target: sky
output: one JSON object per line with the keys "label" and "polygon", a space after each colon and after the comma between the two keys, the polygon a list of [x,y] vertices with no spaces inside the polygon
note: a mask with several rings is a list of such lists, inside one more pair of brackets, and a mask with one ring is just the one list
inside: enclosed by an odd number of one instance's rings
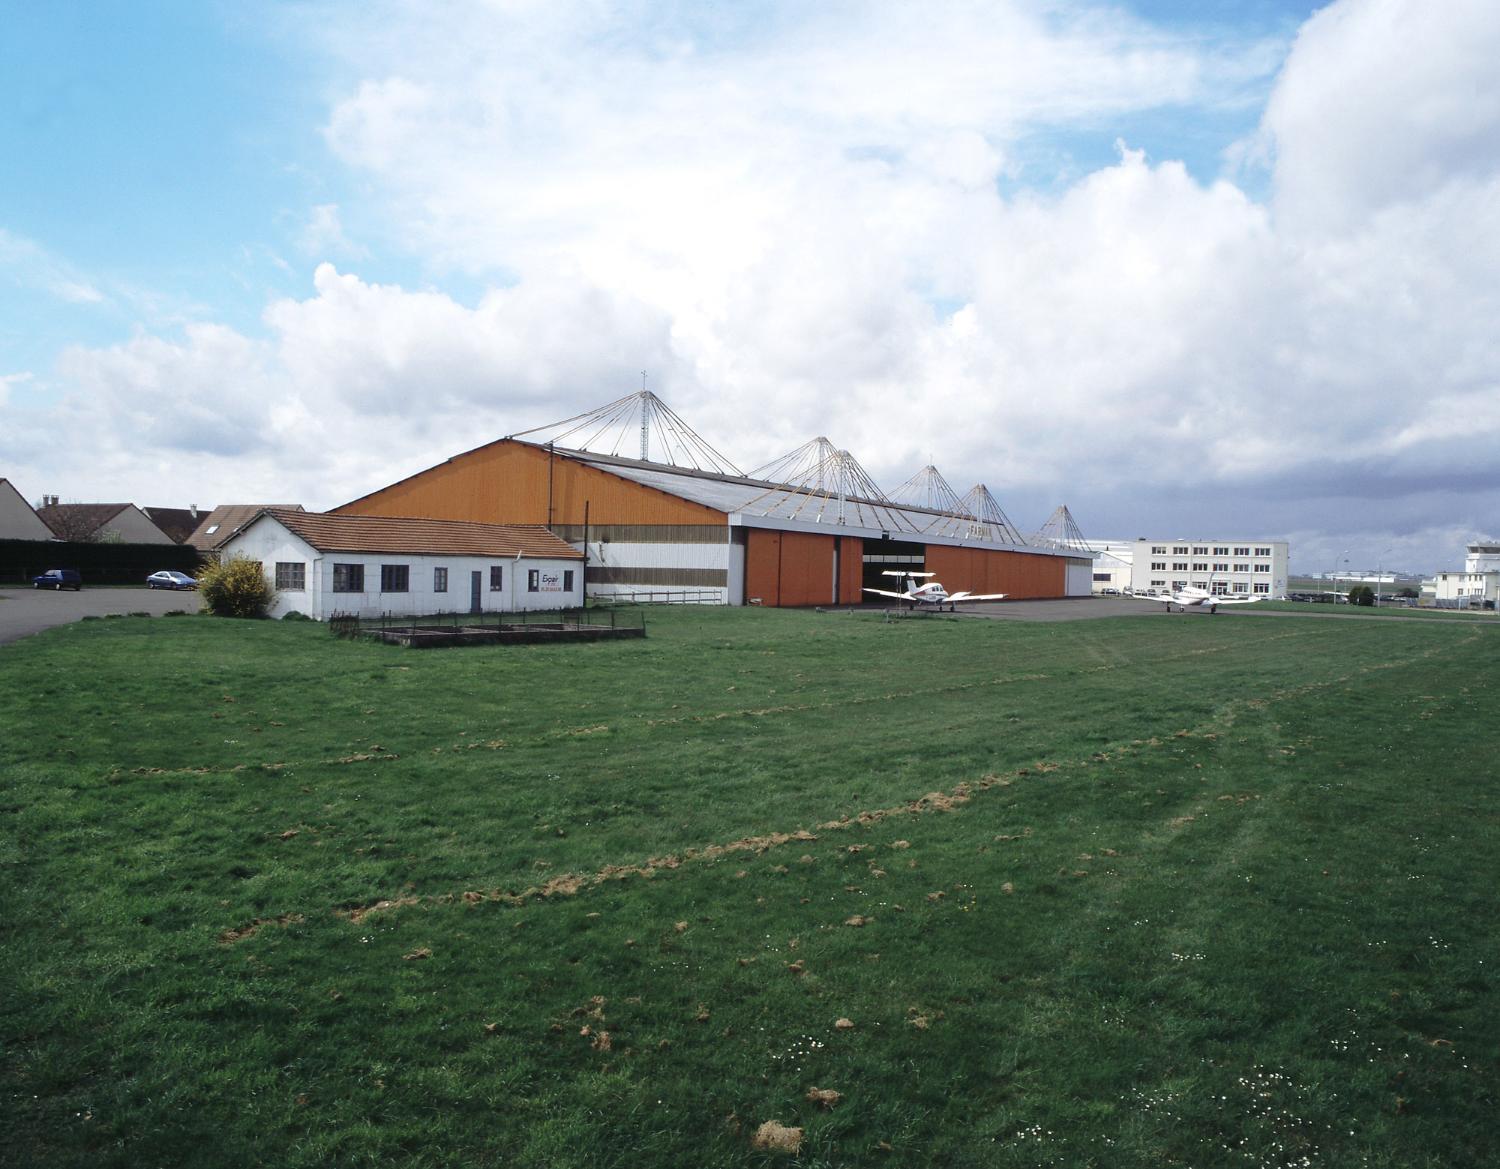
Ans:
{"label": "sky", "polygon": [[1064,502],[1089,538],[1287,538],[1296,573],[1379,566],[1417,573],[1461,567],[1465,542],[1500,531],[1500,7],[1491,0],[986,0],[972,3],[325,0],[285,2],[0,0],[0,473],[29,498],[174,506],[266,501],[330,508],[489,440],[579,414],[647,386],[740,468],[758,467],[819,435],[850,451],[887,491],[933,463],[960,495],[982,481],[1023,532]]}

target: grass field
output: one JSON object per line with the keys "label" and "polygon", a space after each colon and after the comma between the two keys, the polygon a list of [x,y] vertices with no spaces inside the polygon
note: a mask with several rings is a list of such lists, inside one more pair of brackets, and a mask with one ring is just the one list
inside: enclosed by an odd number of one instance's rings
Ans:
{"label": "grass field", "polygon": [[1277,1166],[1471,1167],[1496,1163],[1499,932],[1496,921],[1500,634],[1483,625],[1219,616],[1042,624],[730,610],[652,613],[646,642],[419,652],[333,640],[321,626],[190,618],[85,622],[0,648],[0,1083],[5,1164],[61,1166]]}

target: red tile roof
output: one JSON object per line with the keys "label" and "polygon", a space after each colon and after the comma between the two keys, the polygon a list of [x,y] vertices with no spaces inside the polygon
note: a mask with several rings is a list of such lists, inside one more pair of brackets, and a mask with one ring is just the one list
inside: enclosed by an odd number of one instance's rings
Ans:
{"label": "red tile roof", "polygon": [[219,505],[203,517],[186,542],[206,552],[216,549],[258,514],[265,509],[290,510],[302,510],[301,505],[293,504],[263,504]]}
{"label": "red tile roof", "polygon": [[583,554],[541,525],[498,524],[399,517],[343,515],[274,509],[264,511],[320,552],[397,553],[418,555],[521,556],[555,559],[583,559]]}

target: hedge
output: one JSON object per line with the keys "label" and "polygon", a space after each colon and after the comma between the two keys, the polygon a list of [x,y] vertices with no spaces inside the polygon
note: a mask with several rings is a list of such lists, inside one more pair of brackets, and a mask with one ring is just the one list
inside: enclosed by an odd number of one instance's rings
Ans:
{"label": "hedge", "polygon": [[156,571],[175,569],[195,576],[203,561],[201,554],[192,545],[115,543],[86,543],[0,539],[0,582],[8,585],[29,584],[30,578],[52,568],[71,568],[79,572],[85,585],[144,584],[147,576]]}

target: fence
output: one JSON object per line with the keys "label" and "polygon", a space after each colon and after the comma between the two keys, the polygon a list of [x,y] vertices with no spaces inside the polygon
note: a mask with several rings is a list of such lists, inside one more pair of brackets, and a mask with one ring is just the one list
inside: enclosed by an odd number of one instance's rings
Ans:
{"label": "fence", "polygon": [[645,628],[645,612],[592,607],[549,610],[480,613],[447,612],[418,616],[385,613],[373,616],[337,613],[328,620],[330,632],[340,638],[370,637],[387,640],[403,635],[492,631],[496,634],[522,635],[528,632],[637,631],[643,636]]}
{"label": "fence", "polygon": [[722,589],[677,589],[673,590],[634,590],[591,594],[590,599],[597,605],[693,604],[721,605],[725,603]]}

